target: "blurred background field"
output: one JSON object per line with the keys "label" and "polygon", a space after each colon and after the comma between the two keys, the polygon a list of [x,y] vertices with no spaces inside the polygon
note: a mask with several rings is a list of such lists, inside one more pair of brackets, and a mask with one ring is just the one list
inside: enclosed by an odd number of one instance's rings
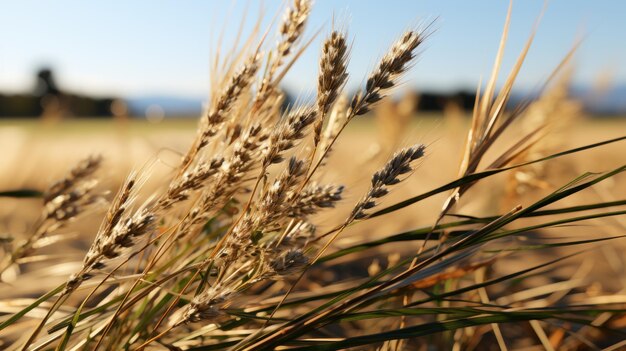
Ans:
{"label": "blurred background field", "polygon": [[[190,118],[168,118],[155,123],[136,118],[117,120],[81,118],[58,121],[7,119],[0,121],[0,147],[3,151],[0,166],[5,171],[0,174],[0,190],[43,189],[64,174],[76,162],[90,154],[99,154],[106,157],[101,186],[114,192],[132,169],[149,169],[153,172],[146,185],[147,195],[165,187],[184,150],[188,148],[194,136],[198,121]],[[369,175],[380,167],[397,147],[419,142],[429,145],[429,153],[416,175],[403,184],[400,190],[390,195],[389,203],[419,194],[456,178],[470,117],[463,112],[449,113],[419,113],[409,117],[380,115],[391,112],[381,107],[372,114],[353,120],[342,136],[324,174],[324,179],[330,182],[341,182],[351,190],[344,195],[344,211],[334,211],[337,218],[344,216],[349,207],[369,185]],[[580,157],[568,156],[553,162],[542,189],[532,185],[525,195],[529,204],[533,199],[587,171],[605,171],[625,161],[622,142],[587,151]],[[549,136],[557,142],[548,149],[554,152],[622,136],[626,130],[626,118],[590,118],[581,117],[564,126],[561,130],[553,130]],[[513,204],[506,202],[506,190],[507,177],[515,177],[514,173],[487,181],[474,191],[483,195],[474,197],[477,201],[463,204],[460,211],[464,213],[499,213]],[[381,232],[400,231],[431,224],[427,221],[437,214],[445,196],[436,196],[420,204],[418,208],[405,209],[392,216],[398,220],[385,220],[372,226]],[[37,201],[0,198],[0,231],[20,233],[25,219],[35,220],[39,210]],[[605,193],[587,193],[588,198],[579,197],[580,202],[626,194],[626,183],[608,183]],[[99,223],[92,223],[92,232]],[[564,202],[563,206],[576,205]]]}
{"label": "blurred background field", "polygon": [[[99,187],[114,194],[131,171],[140,169],[151,171],[141,196],[147,197],[165,189],[184,150],[188,147],[196,133],[197,119],[167,118],[155,123],[136,118],[112,120],[82,118],[52,121],[11,119],[0,121],[0,148],[3,152],[0,162],[0,190],[29,189],[41,190],[63,175],[78,161],[91,154],[102,154],[104,158]],[[401,184],[383,203],[391,204],[425,192],[456,178],[470,117],[462,111],[454,110],[443,113],[419,113],[411,116],[385,115],[389,110],[384,107],[351,123],[340,139],[322,178],[324,182],[344,184],[348,189],[336,209],[320,216],[319,227],[323,230],[345,217],[370,184],[370,175],[382,166],[397,147],[421,141],[429,146],[429,151],[414,175]],[[454,212],[468,215],[494,215],[505,212],[517,204],[526,206],[558,187],[587,171],[596,172],[605,171],[625,162],[623,141],[552,161],[547,169],[540,169],[542,184],[524,184],[523,179],[515,179],[524,173],[510,172],[487,180],[477,185]],[[599,245],[554,271],[550,277],[538,278],[537,284],[545,284],[582,275],[587,278],[575,282],[581,286],[591,285],[596,291],[590,293],[600,295],[605,291],[618,291],[626,287],[626,264],[621,254],[626,245],[621,239],[610,245]],[[334,247],[338,249],[424,226],[431,225],[447,195],[443,193],[384,217],[369,220],[370,225],[358,225],[348,229]],[[96,232],[104,209],[100,208],[61,231],[64,241],[39,251],[42,257],[61,255],[75,264],[59,264],[47,270],[48,284],[60,283],[75,270]],[[557,142],[547,148],[552,153],[625,135],[626,118],[587,118],[581,116],[559,129],[551,132],[550,139]],[[16,238],[22,238],[41,213],[40,199],[13,199],[0,197],[0,233],[9,233]],[[622,235],[626,224],[626,218],[620,216],[550,229],[536,234],[546,240],[569,238],[584,240]],[[625,175],[620,175],[589,190],[560,202],[560,207],[622,199],[626,191]],[[525,266],[578,251],[577,246],[533,251],[507,258],[506,263],[495,266],[494,274],[509,274]],[[365,268],[377,264],[376,257],[411,253],[415,247],[397,243],[364,252],[359,260]],[[41,288],[35,284],[26,289],[13,290],[10,284],[5,284],[0,290],[4,297],[42,294]],[[43,263],[34,262],[22,266],[23,273],[31,271],[35,274]],[[10,283],[15,272],[7,271],[3,278]],[[528,219],[516,225],[528,225],[539,221]],[[351,266],[357,264],[352,256],[347,263]],[[512,135],[520,132],[521,126],[515,126]],[[521,187],[518,192],[510,188],[511,184]],[[589,233],[589,225],[594,225],[594,233]],[[495,148],[496,155],[502,148]]]}

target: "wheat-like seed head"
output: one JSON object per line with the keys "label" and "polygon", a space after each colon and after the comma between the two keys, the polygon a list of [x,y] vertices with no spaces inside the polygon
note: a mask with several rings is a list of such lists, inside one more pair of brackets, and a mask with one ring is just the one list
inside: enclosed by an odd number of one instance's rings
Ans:
{"label": "wheat-like seed head", "polygon": [[174,181],[169,187],[167,193],[164,198],[161,199],[157,207],[160,209],[165,209],[170,208],[173,204],[187,200],[191,191],[199,189],[203,187],[204,183],[218,172],[225,158],[217,156],[206,162],[199,162],[194,169],[185,172],[181,178]]}
{"label": "wheat-like seed head", "polygon": [[317,99],[317,105],[319,116],[314,126],[314,141],[315,145],[319,144],[321,137],[322,128],[324,121],[324,117],[328,112],[334,103],[345,83],[348,76],[347,70],[348,50],[346,42],[345,35],[337,31],[333,31],[330,36],[324,43],[319,65],[320,67],[318,76]]}
{"label": "wheat-like seed head", "polygon": [[262,164],[264,168],[272,164],[279,163],[284,160],[283,156],[284,152],[294,147],[296,142],[304,137],[304,132],[309,125],[315,120],[316,114],[315,108],[309,106],[295,109],[288,114],[285,121],[276,129],[271,133],[267,146],[264,151],[264,156]]}
{"label": "wheat-like seed head", "polygon": [[88,253],[85,262],[85,266],[100,267],[105,259],[112,259],[118,257],[122,254],[122,250],[126,248],[130,248],[134,243],[133,239],[144,235],[150,232],[154,223],[155,217],[149,209],[144,208],[133,215],[122,220],[113,228],[109,235],[103,236],[96,247],[92,247]]}
{"label": "wheat-like seed head", "polygon": [[71,170],[67,176],[51,185],[45,192],[43,197],[46,204],[51,201],[56,197],[68,191],[73,186],[79,182],[88,178],[94,174],[100,167],[102,163],[102,156],[89,156],[89,157],[81,161]]}
{"label": "wheat-like seed head", "polygon": [[102,162],[102,156],[91,156],[81,161],[71,170],[67,176],[56,182],[44,192],[44,207],[43,220],[52,220],[57,222],[46,228],[48,232],[62,226],[64,222],[76,217],[90,205],[102,200],[102,194],[94,193],[94,189],[99,182],[91,177],[100,167]]}
{"label": "wheat-like seed head", "polygon": [[128,249],[132,247],[136,244],[136,240],[147,235],[154,229],[156,217],[149,208],[143,208],[132,215],[120,220],[109,232],[99,232],[96,239],[85,256],[83,263],[83,267],[79,273],[72,275],[68,281],[64,292],[68,292],[74,289],[84,281],[90,279],[93,275],[93,271],[105,267],[108,261],[120,257]]}
{"label": "wheat-like seed head", "polygon": [[282,37],[278,45],[277,49],[280,56],[276,59],[280,60],[283,57],[289,55],[294,44],[301,36],[304,30],[305,25],[311,10],[311,1],[307,0],[294,0],[293,4],[293,8],[288,8],[285,14],[285,16],[279,30]]}
{"label": "wheat-like seed head", "polygon": [[118,224],[128,207],[132,201],[132,195],[137,185],[137,178],[136,174],[131,174],[122,187],[120,191],[109,208],[104,223],[99,231],[108,235],[112,229],[114,227]]}
{"label": "wheat-like seed head", "polygon": [[202,223],[202,221],[215,212],[229,199],[238,191],[245,176],[248,172],[254,168],[260,155],[260,149],[263,142],[268,138],[267,131],[262,128],[260,124],[254,124],[246,129],[235,143],[231,155],[225,158],[215,175],[213,175],[213,182],[211,182],[198,201],[191,210],[189,215],[180,226],[183,233],[187,231],[191,225]]}
{"label": "wheat-like seed head", "polygon": [[365,91],[359,93],[353,98],[349,115],[353,116],[362,115],[368,112],[374,104],[386,96],[387,92],[397,84],[398,77],[405,72],[416,56],[415,49],[423,42],[423,38],[422,34],[415,31],[408,31],[394,44],[386,55],[382,59],[374,72],[369,77],[366,83]]}
{"label": "wheat-like seed head", "polygon": [[292,199],[296,199],[295,203],[291,206],[287,216],[294,218],[303,218],[315,214],[321,209],[334,207],[337,202],[341,200],[341,196],[344,189],[344,186],[328,185],[319,185],[314,183],[308,185],[300,192],[295,192],[289,195]]}
{"label": "wheat-like seed head", "polygon": [[273,102],[280,102],[281,98],[277,82],[274,78],[277,71],[283,64],[284,58],[290,54],[294,46],[302,36],[312,5],[310,0],[294,0],[292,7],[287,8],[283,21],[280,25],[279,30],[280,37],[275,50],[269,57],[268,67],[260,83],[258,93],[255,99],[253,110],[258,112],[259,111],[270,109],[274,106]]}
{"label": "wheat-like seed head", "polygon": [[258,70],[260,55],[256,52],[243,66],[240,70],[233,75],[226,86],[219,95],[215,103],[208,112],[206,120],[206,125],[200,137],[200,141],[196,148],[199,150],[208,144],[210,138],[219,132],[220,128],[227,118],[234,106],[241,97],[244,92],[250,87]]}
{"label": "wheat-like seed head", "polygon": [[354,207],[348,221],[362,219],[368,216],[367,211],[377,205],[376,200],[383,197],[389,193],[389,187],[402,181],[399,176],[413,171],[412,162],[424,156],[425,146],[420,144],[412,147],[406,148],[395,154],[384,167],[373,175],[371,181],[371,187],[364,198]]}
{"label": "wheat-like seed head", "polygon": [[221,284],[217,284],[208,288],[204,291],[193,298],[191,302],[174,313],[170,319],[169,324],[173,327],[188,323],[211,320],[222,314],[221,308],[224,303],[235,295],[235,291],[229,287]]}
{"label": "wheat-like seed head", "polygon": [[122,221],[124,215],[133,201],[133,193],[137,184],[137,179],[135,174],[131,174],[110,206],[102,224],[92,244],[83,261],[83,266],[79,272],[71,275],[65,287],[64,294],[76,289],[84,280],[91,278],[93,270],[104,267],[105,256],[101,249],[107,245],[114,231]]}
{"label": "wheat-like seed head", "polygon": [[[64,178],[55,182],[44,192],[43,197],[44,202],[42,214],[39,223],[31,235],[14,249],[7,264],[13,264],[18,260],[29,255],[43,238],[64,226],[85,212],[95,204],[104,202],[104,194],[95,192],[98,181],[92,178],[93,174],[100,168],[102,161],[102,156],[91,156],[79,162]],[[0,272],[8,267],[1,266]]]}
{"label": "wheat-like seed head", "polygon": [[102,199],[101,194],[94,194],[93,191],[98,182],[94,179],[87,181],[83,181],[75,185],[71,188],[66,189],[65,192],[58,195],[48,201],[44,205],[44,219],[50,219],[56,221],[55,227],[59,227],[62,223],[75,217],[83,211],[90,205]]}
{"label": "wheat-like seed head", "polygon": [[265,224],[281,214],[281,210],[286,204],[287,197],[291,191],[295,190],[295,188],[299,183],[305,172],[305,162],[292,157],[289,161],[287,169],[277,178],[269,189],[261,194],[261,200],[258,207],[258,216],[262,219],[259,224],[261,225]]}
{"label": "wheat-like seed head", "polygon": [[309,258],[304,253],[301,249],[289,249],[282,252],[272,252],[268,263],[266,267],[264,267],[266,271],[262,273],[262,279],[267,279],[280,280],[304,269],[309,262]]}
{"label": "wheat-like seed head", "polygon": [[337,31],[333,31],[330,36],[323,45],[322,54],[319,65],[320,67],[318,77],[318,98],[317,96],[318,109],[324,113],[328,112],[338,95],[348,76],[347,70],[348,50],[345,35]]}
{"label": "wheat-like seed head", "polygon": [[[253,213],[247,213],[239,224],[233,229],[232,242],[233,246],[240,246],[241,242],[251,237],[254,232],[261,231],[281,216],[283,212],[288,206],[287,198],[291,192],[295,190],[301,179],[305,174],[305,162],[292,157],[289,162],[286,170],[280,174],[268,188],[260,194],[256,209]],[[242,244],[247,244],[247,241]]]}

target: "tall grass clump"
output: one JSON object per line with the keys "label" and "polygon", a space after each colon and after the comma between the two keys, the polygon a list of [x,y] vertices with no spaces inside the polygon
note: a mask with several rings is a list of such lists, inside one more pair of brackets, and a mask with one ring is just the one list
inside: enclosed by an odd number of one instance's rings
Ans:
{"label": "tall grass clump", "polygon": [[[616,237],[553,238],[534,235],[549,228],[626,214],[624,199],[564,207],[560,201],[624,172],[624,164],[607,171],[583,173],[534,200],[511,194],[503,212],[468,216],[456,211],[460,202],[471,202],[485,194],[473,190],[487,178],[552,163],[563,156],[584,157],[583,151],[613,143],[623,143],[624,137],[531,157],[528,151],[550,136],[542,119],[519,135],[510,130],[533,113],[528,101],[510,107],[511,90],[532,42],[530,38],[500,91],[495,90],[509,24],[508,16],[492,77],[478,94],[457,179],[398,202],[389,197],[408,177],[420,178],[420,167],[430,167],[434,157],[450,158],[421,143],[398,150],[371,176],[368,191],[355,194],[349,186],[326,182],[322,176],[347,124],[369,112],[400,84],[431,34],[430,25],[402,32],[365,79],[363,87],[350,99],[344,93],[352,40],[345,31],[332,30],[322,43],[315,100],[282,109],[283,95],[279,83],[310,42],[304,34],[312,3],[305,0],[294,0],[279,23],[275,44],[256,33],[229,55],[215,55],[210,101],[193,140],[162,188],[147,197],[143,184],[151,175],[149,169],[131,173],[111,199],[91,243],[73,274],[43,295],[0,300],[0,347],[9,350],[332,350],[344,349],[411,350],[443,349],[458,350],[528,347],[575,350],[603,342],[609,347],[623,336],[624,299],[587,293],[583,286],[565,278],[546,286],[538,285],[538,277],[550,277],[554,268],[569,265],[568,257],[550,252],[553,247],[586,246]],[[44,203],[42,217],[24,242],[10,242],[1,269],[18,271],[11,285],[23,285],[19,269],[46,238],[107,196],[94,190],[101,159],[93,156],[78,164],[68,175],[40,195]],[[343,236],[369,226],[401,209],[407,217],[419,202],[445,194],[441,209],[423,228],[375,237],[364,236],[340,246]],[[497,268],[543,249],[554,256],[499,275]],[[338,220],[320,220],[329,212],[341,213]],[[586,335],[589,328],[599,331],[601,337]],[[384,253],[387,247],[398,252],[394,257]]]}

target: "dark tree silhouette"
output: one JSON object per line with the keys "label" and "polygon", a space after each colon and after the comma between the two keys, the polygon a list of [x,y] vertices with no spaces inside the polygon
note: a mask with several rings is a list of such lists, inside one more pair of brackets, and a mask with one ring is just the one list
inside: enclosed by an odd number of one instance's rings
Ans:
{"label": "dark tree silhouette", "polygon": [[37,80],[34,95],[37,96],[42,97],[47,95],[58,96],[62,93],[61,92],[56,83],[52,70],[48,68],[44,68],[39,70],[37,74]]}

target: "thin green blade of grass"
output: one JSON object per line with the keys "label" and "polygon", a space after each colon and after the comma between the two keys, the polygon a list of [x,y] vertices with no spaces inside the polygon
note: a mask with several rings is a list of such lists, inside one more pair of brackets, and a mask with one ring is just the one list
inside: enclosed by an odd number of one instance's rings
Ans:
{"label": "thin green blade of grass", "polygon": [[546,161],[590,149],[596,148],[600,146],[618,142],[626,139],[626,136],[606,140],[602,142],[591,144],[557,153],[534,160],[506,167],[474,173],[451,182],[447,184],[417,196],[402,201],[373,213],[370,217],[375,217],[396,211],[435,195],[445,191],[455,189],[462,185],[475,182],[481,179],[501,173],[510,170],[529,165]]}
{"label": "thin green blade of grass", "polygon": [[0,191],[0,197],[25,198],[40,198],[43,196],[43,192],[33,189],[18,189],[16,190]]}
{"label": "thin green blade of grass", "polygon": [[386,332],[366,335],[352,338],[347,338],[341,341],[323,343],[321,342],[316,345],[297,348],[292,348],[292,350],[305,351],[329,351],[374,344],[386,341],[412,338],[430,335],[432,334],[495,323],[499,324],[533,320],[541,320],[552,317],[541,313],[511,313],[509,314],[502,314],[438,322],[426,323],[416,326],[408,327]]}
{"label": "thin green blade of grass", "polygon": [[[497,216],[481,217],[458,215],[453,215],[462,218],[467,218],[467,220],[439,224],[435,227],[425,227],[393,235],[380,239],[357,244],[334,252],[322,257],[319,261],[324,262],[329,261],[350,254],[359,252],[390,243],[407,241],[424,240],[430,235],[430,239],[438,239],[441,234],[440,229],[454,228],[456,227],[475,224],[486,223],[499,217]],[[545,210],[522,214],[521,218],[545,216],[571,213],[603,208],[619,206],[626,204],[626,200],[622,200],[612,202],[568,207],[557,209]],[[566,223],[574,221],[620,215],[622,212],[611,212],[610,214],[606,213],[599,214],[595,216],[577,217],[577,219],[566,220],[562,223]],[[448,236],[452,237],[461,236],[470,230],[449,232]],[[520,232],[547,227],[550,225],[540,225],[535,227],[526,227],[518,231]],[[553,223],[552,225],[556,225],[561,223]],[[505,232],[503,233],[512,234],[509,232]]]}
{"label": "thin green blade of grass", "polygon": [[40,297],[32,303],[20,311],[14,314],[6,320],[0,324],[0,331],[14,323],[26,314],[32,310],[36,308],[42,303],[46,301],[55,295],[63,290],[66,284],[62,284],[45,294]]}

